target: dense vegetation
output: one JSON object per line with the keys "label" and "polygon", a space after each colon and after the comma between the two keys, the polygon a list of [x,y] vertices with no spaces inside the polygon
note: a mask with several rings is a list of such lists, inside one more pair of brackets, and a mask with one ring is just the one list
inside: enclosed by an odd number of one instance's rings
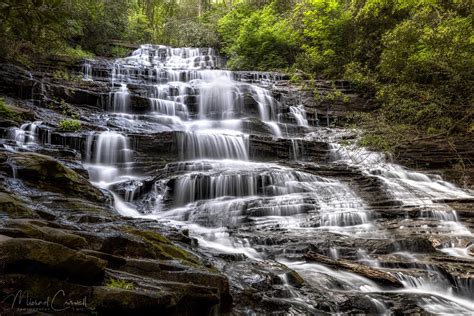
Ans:
{"label": "dense vegetation", "polygon": [[388,150],[403,142],[432,135],[472,132],[474,128],[472,99],[474,47],[472,1],[418,0],[317,0],[295,1],[274,0],[262,6],[243,1],[234,6],[218,23],[223,45],[223,51],[230,57],[229,64],[233,68],[256,69],[279,69],[284,68],[293,73],[304,73],[307,78],[344,78],[350,80],[355,87],[377,100],[382,107],[377,113],[354,115],[354,122],[359,125],[365,123],[367,132],[362,144]]}
{"label": "dense vegetation", "polygon": [[474,128],[472,98],[473,74],[473,5],[471,1],[453,0],[197,0],[0,0],[0,34],[2,38],[0,53],[3,59],[28,66],[41,56],[62,55],[75,60],[93,55],[116,56],[128,52],[119,42],[136,43],[150,42],[178,46],[212,46],[218,48],[229,57],[228,67],[236,69],[283,70],[294,74],[295,83],[307,78],[306,83],[319,78],[344,78],[351,81],[355,87],[378,102],[382,108],[376,113],[355,115],[355,122],[365,124],[370,131],[364,141],[366,145],[389,149],[400,142],[428,135],[443,135],[472,132]]}

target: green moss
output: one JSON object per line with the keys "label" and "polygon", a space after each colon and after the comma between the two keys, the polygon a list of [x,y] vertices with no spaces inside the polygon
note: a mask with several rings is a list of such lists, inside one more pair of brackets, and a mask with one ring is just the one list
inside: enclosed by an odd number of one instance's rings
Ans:
{"label": "green moss", "polygon": [[162,235],[153,231],[149,230],[140,230],[129,227],[126,227],[125,231],[139,237],[151,247],[155,251],[167,259],[174,260],[176,259],[184,261],[188,263],[195,264],[199,265],[200,263],[198,258],[185,250],[173,244],[169,239]]}
{"label": "green moss", "polygon": [[100,191],[91,185],[90,182],[71,169],[49,156],[33,153],[18,153],[11,156],[11,158],[20,169],[18,176],[26,183],[32,184],[36,187],[53,192],[68,193],[68,197],[78,197],[85,198],[91,201],[101,200],[103,196]]}
{"label": "green moss", "polygon": [[6,104],[5,100],[2,98],[0,98],[0,117],[13,120],[14,121],[19,121],[21,120],[21,116],[13,110],[10,106]]}
{"label": "green moss", "polygon": [[[60,111],[63,115],[71,117],[73,119],[79,119],[79,117],[76,113],[74,108],[69,104],[67,103],[62,99],[56,102],[59,102],[59,109]],[[70,91],[71,94],[73,94],[73,91]],[[54,105],[53,106],[54,108]]]}
{"label": "green moss", "polygon": [[76,132],[82,129],[82,125],[80,121],[76,120],[64,120],[60,122],[58,127],[61,131],[70,132]]}
{"label": "green moss", "polygon": [[110,288],[117,288],[129,290],[133,290],[135,289],[135,285],[133,283],[126,280],[118,279],[109,279],[107,283],[105,285]]}

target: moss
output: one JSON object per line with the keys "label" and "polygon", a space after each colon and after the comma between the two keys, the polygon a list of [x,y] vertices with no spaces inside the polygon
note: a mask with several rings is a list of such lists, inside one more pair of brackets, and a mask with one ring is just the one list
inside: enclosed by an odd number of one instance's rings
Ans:
{"label": "moss", "polygon": [[0,98],[0,117],[1,117],[14,120],[15,121],[21,120],[17,113],[13,112],[11,108],[6,104],[4,99],[2,98]]}
{"label": "moss", "polygon": [[130,49],[123,47],[117,46],[113,46],[111,49],[111,53],[112,57],[121,58],[126,57],[129,55],[130,51]]}
{"label": "moss", "polygon": [[15,218],[36,217],[35,213],[27,206],[21,201],[14,197],[13,195],[2,192],[0,192],[0,212],[8,214],[10,217]]}
{"label": "moss", "polygon": [[72,47],[67,45],[63,45],[59,47],[50,52],[53,58],[60,58],[64,62],[69,65],[73,65],[78,63],[85,59],[90,59],[94,58],[94,54],[84,50],[80,46]]}
{"label": "moss", "polygon": [[124,230],[129,233],[139,237],[151,247],[155,251],[163,256],[163,257],[171,260],[176,259],[184,261],[193,264],[200,265],[199,259],[195,256],[183,249],[173,244],[169,239],[162,235],[153,231],[149,230],[140,230],[128,227]]}
{"label": "moss", "polygon": [[34,114],[31,112],[25,109],[9,104],[2,98],[0,98],[0,118],[13,121],[17,123],[20,123],[25,120],[34,120]]}
{"label": "moss", "polygon": [[133,283],[126,280],[118,279],[109,279],[105,286],[111,288],[117,288],[129,290],[133,290],[135,289],[135,285]]}

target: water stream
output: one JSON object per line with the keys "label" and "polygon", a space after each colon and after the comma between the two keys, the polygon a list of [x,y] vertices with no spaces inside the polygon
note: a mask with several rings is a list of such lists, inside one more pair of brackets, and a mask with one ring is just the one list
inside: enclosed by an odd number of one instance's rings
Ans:
{"label": "water stream", "polygon": [[[356,297],[367,301],[372,313],[389,314],[395,299],[400,304],[415,304],[429,313],[474,314],[474,275],[461,269],[474,264],[474,258],[466,250],[474,240],[471,230],[449,205],[438,200],[473,199],[474,195],[436,177],[412,171],[388,162],[382,155],[339,146],[335,139],[322,135],[319,127],[309,126],[304,105],[294,104],[286,108],[272,95],[271,86],[279,77],[255,74],[252,84],[241,79],[238,74],[218,69],[220,58],[213,49],[170,48],[162,46],[143,45],[129,57],[116,60],[110,67],[112,89],[103,119],[124,122],[120,128],[88,135],[84,162],[95,185],[112,190],[118,182],[126,187],[125,194],[114,193],[116,210],[124,216],[153,218],[166,224],[188,229],[203,250],[218,258],[220,254],[242,255],[244,266],[253,267],[261,262],[280,264],[299,273],[305,282],[305,291],[292,286],[284,273],[279,276],[287,294],[281,296],[298,314],[319,310],[310,292],[327,292],[328,299],[334,298],[334,313],[340,312],[337,297]],[[172,132],[180,161],[170,161],[154,180],[152,188],[144,191],[144,176],[134,166],[134,149],[131,143],[137,126],[145,126],[146,133]],[[384,287],[357,273],[340,271],[315,262],[304,261],[302,254],[308,247],[335,259],[343,258],[390,273],[404,285],[402,289]],[[251,158],[262,149],[252,143],[253,134],[273,141],[288,141],[289,161],[261,161]],[[306,162],[306,142],[322,140],[328,144],[327,161],[318,163]],[[373,179],[382,194],[375,192],[369,199],[357,186],[356,178]],[[26,144],[35,132],[33,125],[14,132],[13,139]],[[432,254],[409,242],[413,240],[437,240],[438,246]],[[88,61],[84,67],[84,80],[104,80],[94,77],[94,61]],[[226,269],[232,280],[244,280],[248,269]],[[440,269],[448,260],[458,260],[459,266],[450,271]],[[350,176],[340,177],[316,170],[345,171]],[[374,207],[374,199],[387,202]],[[286,116],[293,118],[293,124],[281,119]],[[138,109],[137,93],[141,101]]]}

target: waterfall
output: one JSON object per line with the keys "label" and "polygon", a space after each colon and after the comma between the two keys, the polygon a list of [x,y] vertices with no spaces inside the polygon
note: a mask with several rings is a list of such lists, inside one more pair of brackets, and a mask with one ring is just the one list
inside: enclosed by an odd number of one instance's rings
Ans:
{"label": "waterfall", "polygon": [[189,113],[187,107],[185,104],[173,101],[154,98],[150,98],[151,107],[152,111],[169,116],[176,116],[184,120],[188,119]]}
{"label": "waterfall", "polygon": [[[179,229],[186,229],[199,243],[198,249],[224,266],[236,288],[251,286],[264,280],[269,284],[261,288],[266,296],[284,293],[284,301],[296,315],[316,313],[314,299],[326,293],[336,301],[332,313],[356,313],[360,312],[390,314],[396,306],[413,305],[425,312],[472,313],[473,278],[464,278],[456,269],[446,270],[448,262],[456,262],[460,271],[472,262],[472,235],[469,225],[464,225],[463,212],[457,212],[444,200],[473,199],[472,192],[458,188],[437,176],[409,170],[392,163],[382,154],[339,144],[350,138],[351,132],[310,126],[305,108],[300,101],[291,104],[277,92],[275,82],[283,78],[280,74],[254,72],[248,73],[219,70],[221,60],[216,51],[208,48],[174,48],[158,45],[142,45],[128,57],[117,59],[110,66],[111,91],[106,111],[100,118],[109,131],[89,133],[84,142],[84,162],[95,185],[112,191],[116,209],[123,215],[157,220]],[[302,259],[309,250],[326,255],[329,260],[349,261],[358,268],[348,271]],[[402,289],[383,286],[362,273],[367,267],[398,280]],[[19,130],[12,130],[10,138],[26,143],[27,135],[36,135],[33,126],[28,125]],[[99,73],[92,60],[83,65],[84,80],[93,80]],[[303,290],[291,284],[288,269],[296,271],[306,284]],[[347,309],[350,300],[362,302],[358,308]],[[141,143],[140,136],[145,136],[148,143]],[[283,265],[283,272],[275,267]],[[273,288],[270,295],[266,287]]]}
{"label": "waterfall", "polygon": [[82,68],[83,76],[84,74],[83,79],[87,81],[91,81],[93,80],[92,71],[92,67],[91,62],[90,60],[86,60],[83,64]]}
{"label": "waterfall", "polygon": [[306,111],[305,111],[303,106],[301,105],[297,105],[299,106],[290,106],[290,113],[292,114],[296,121],[297,125],[307,127],[308,125],[308,121],[306,117]]}
{"label": "waterfall", "polygon": [[110,93],[110,102],[109,109],[114,112],[128,112],[129,108],[130,100],[130,94],[126,84],[122,83],[121,83],[118,91]]}
{"label": "waterfall", "polygon": [[212,118],[223,119],[230,119],[235,117],[235,92],[234,94],[235,84],[227,77],[223,76],[223,77],[216,78],[210,82],[199,85],[200,92],[199,105],[199,117],[202,119]]}
{"label": "waterfall", "polygon": [[248,135],[242,134],[229,133],[229,131],[216,131],[215,133],[195,132],[183,132],[177,134],[178,140],[178,146],[181,158],[184,159],[211,158],[248,160],[248,147],[249,149]]}
{"label": "waterfall", "polygon": [[97,136],[93,134],[87,136],[86,145],[87,168],[90,174],[91,181],[101,183],[101,186],[106,187],[111,183],[117,180],[119,176],[126,173],[132,162],[133,151],[130,148],[128,138],[116,132],[107,131],[101,133]]}

